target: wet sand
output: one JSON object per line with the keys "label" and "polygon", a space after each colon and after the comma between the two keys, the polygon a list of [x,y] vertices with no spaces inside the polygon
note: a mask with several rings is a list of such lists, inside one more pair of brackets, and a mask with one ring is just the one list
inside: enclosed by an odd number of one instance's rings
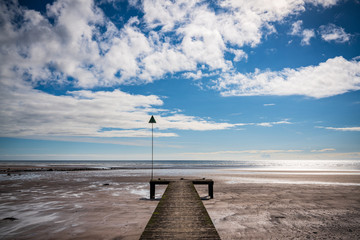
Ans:
{"label": "wet sand", "polygon": [[[0,174],[0,239],[138,239],[158,202],[149,200],[148,176],[143,171],[121,170],[97,171],[51,171],[11,172],[9,177],[5,171]],[[360,239],[360,172],[271,172],[228,171],[220,170],[216,173],[204,171],[204,175],[195,177],[211,177],[215,182],[214,189],[215,199],[203,201],[222,239]],[[196,186],[201,197],[208,195],[206,186]],[[166,187],[160,185],[156,190],[158,199]]]}
{"label": "wet sand", "polygon": [[257,175],[246,176],[246,181],[253,179],[255,183],[241,183],[242,179],[235,176],[228,177],[223,181],[218,181],[215,187],[215,199],[204,203],[222,239],[360,239],[360,175],[295,175],[271,174]]}

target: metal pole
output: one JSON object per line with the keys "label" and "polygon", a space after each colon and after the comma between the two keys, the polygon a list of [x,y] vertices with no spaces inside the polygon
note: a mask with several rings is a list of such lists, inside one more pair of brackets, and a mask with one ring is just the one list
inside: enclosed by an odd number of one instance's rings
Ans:
{"label": "metal pole", "polygon": [[152,168],[151,177],[151,181],[153,178],[153,122],[152,124]]}

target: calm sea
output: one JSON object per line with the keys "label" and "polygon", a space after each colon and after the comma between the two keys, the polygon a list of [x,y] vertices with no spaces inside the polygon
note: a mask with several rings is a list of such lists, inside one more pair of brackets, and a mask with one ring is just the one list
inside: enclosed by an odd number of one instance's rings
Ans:
{"label": "calm sea", "polygon": [[[174,160],[159,160],[154,162],[154,169],[232,169],[255,170],[330,170],[334,171],[345,170],[360,170],[360,160],[264,160],[242,161],[208,161]],[[15,165],[50,166],[68,166],[107,169],[115,168],[134,169],[150,169],[152,165],[151,160],[143,161],[92,161],[83,160],[79,161],[70,161],[0,161],[0,165]]]}

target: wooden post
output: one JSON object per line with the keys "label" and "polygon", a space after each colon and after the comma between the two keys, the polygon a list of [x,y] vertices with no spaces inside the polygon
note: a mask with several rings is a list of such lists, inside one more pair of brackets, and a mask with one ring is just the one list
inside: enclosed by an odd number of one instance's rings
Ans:
{"label": "wooden post", "polygon": [[215,183],[211,182],[209,183],[208,184],[208,190],[210,198],[213,199],[214,198],[213,195],[213,184]]}
{"label": "wooden post", "polygon": [[155,183],[154,182],[150,182],[150,199],[155,199]]}

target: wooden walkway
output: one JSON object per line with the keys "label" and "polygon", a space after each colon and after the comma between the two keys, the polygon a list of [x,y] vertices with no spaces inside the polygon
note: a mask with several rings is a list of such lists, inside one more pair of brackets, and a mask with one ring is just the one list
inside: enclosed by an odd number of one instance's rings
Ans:
{"label": "wooden walkway", "polygon": [[156,208],[145,229],[140,238],[141,239],[203,239],[220,239],[211,219],[208,214],[191,180],[180,180],[176,181],[170,181],[166,190]]}

